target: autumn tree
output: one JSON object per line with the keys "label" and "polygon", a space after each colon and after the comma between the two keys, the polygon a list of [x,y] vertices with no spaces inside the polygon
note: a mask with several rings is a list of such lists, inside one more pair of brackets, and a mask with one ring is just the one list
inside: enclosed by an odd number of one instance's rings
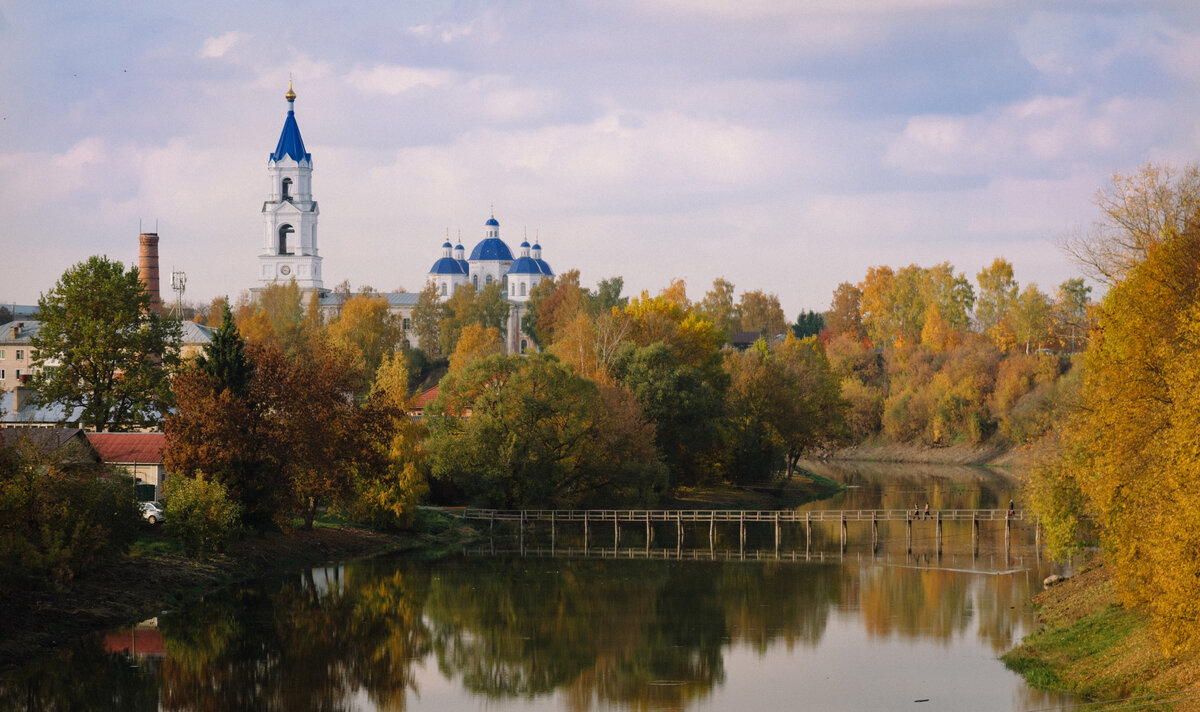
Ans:
{"label": "autumn tree", "polygon": [[504,351],[504,344],[500,332],[494,327],[484,327],[479,324],[469,324],[463,328],[454,351],[450,358],[449,373],[461,373],[471,362],[494,355],[502,355]]}
{"label": "autumn tree", "polygon": [[1125,273],[1146,259],[1151,249],[1156,245],[1176,238],[1196,223],[1200,214],[1200,167],[1190,163],[1181,172],[1167,165],[1148,163],[1131,175],[1114,174],[1109,186],[1098,191],[1095,201],[1103,216],[1090,233],[1065,237],[1060,244],[1088,272],[1088,276],[1109,285],[1119,282]]}
{"label": "autumn tree", "polygon": [[1092,326],[1089,307],[1091,287],[1085,285],[1083,278],[1072,278],[1059,285],[1053,304],[1053,315],[1058,342],[1068,351],[1074,353],[1078,351],[1080,344],[1086,340]]}
{"label": "autumn tree", "polygon": [[437,358],[441,357],[440,334],[439,330],[443,314],[443,309],[436,283],[430,282],[419,294],[417,302],[412,313],[412,325],[417,337],[418,346],[429,358]]}
{"label": "autumn tree", "polygon": [[714,278],[712,286],[701,301],[697,304],[697,311],[714,324],[714,326],[724,334],[727,341],[737,329],[740,316],[734,301],[735,288],[733,284],[722,277]]}
{"label": "autumn tree", "polygon": [[847,334],[852,338],[860,341],[867,336],[862,321],[862,291],[852,283],[843,282],[835,289],[829,311],[825,314],[825,323],[833,336]]}
{"label": "autumn tree", "polygon": [[[975,315],[979,331],[990,337],[1008,316],[1011,311],[1015,308],[1019,294],[1019,286],[1015,279],[1012,264],[1002,258],[996,258],[991,265],[981,270],[977,275],[977,281],[979,285],[979,293],[975,311]],[[992,338],[1001,345],[998,339]]]}
{"label": "autumn tree", "polygon": [[574,319],[576,315],[587,308],[589,304],[588,291],[580,286],[580,275],[578,270],[570,270],[552,279],[539,282],[531,291],[523,324],[524,331],[532,337],[539,347],[545,349],[554,343],[556,332]]}
{"label": "autumn tree", "polygon": [[1022,290],[1011,313],[1011,324],[1017,344],[1028,354],[1050,342],[1054,331],[1053,308],[1050,298],[1039,289],[1036,284],[1030,283]]}
{"label": "autumn tree", "polygon": [[776,295],[766,293],[760,290],[753,290],[742,293],[737,309],[739,316],[738,326],[741,331],[760,333],[770,340],[788,331],[786,318]]}
{"label": "autumn tree", "polygon": [[350,359],[358,384],[357,391],[368,390],[371,382],[381,363],[399,347],[405,335],[399,318],[390,312],[387,298],[380,293],[364,292],[349,298],[342,306],[340,314],[326,329],[332,345],[345,351]]}
{"label": "autumn tree", "polygon": [[355,473],[355,495],[349,507],[355,516],[379,528],[388,529],[408,528],[412,525],[417,505],[428,490],[425,474],[427,428],[423,423],[407,416],[409,375],[405,360],[399,352],[383,359],[375,378],[371,393],[364,406],[362,442],[366,450]]}
{"label": "autumn tree", "polygon": [[253,298],[244,295],[234,313],[241,334],[246,341],[253,344],[270,344],[290,354],[294,354],[305,348],[314,336],[311,319],[306,320],[306,305],[295,279],[284,283],[274,283],[255,293]]}
{"label": "autumn tree", "polygon": [[1178,234],[1166,229],[1141,250],[1146,234],[1131,234],[1144,228],[1130,225],[1117,246],[1098,248],[1132,259],[1142,253],[1145,259],[1127,267],[1109,263],[1109,272],[1123,275],[1109,290],[1100,306],[1096,331],[1087,352],[1080,401],[1062,432],[1062,457],[1035,471],[1033,478],[1034,503],[1052,531],[1071,531],[1090,516],[1098,525],[1101,543],[1125,604],[1149,609],[1168,654],[1200,645],[1195,622],[1200,613],[1200,561],[1194,554],[1200,547],[1200,502],[1194,485],[1200,475],[1197,440],[1200,345],[1200,232],[1193,224]]}
{"label": "autumn tree", "polygon": [[136,266],[126,270],[122,264],[98,255],[69,268],[50,291],[39,297],[40,328],[29,337],[34,386],[40,403],[61,405],[65,416],[80,407],[82,423],[99,431],[120,430],[157,424],[171,402],[168,375],[178,362],[180,325],[150,310],[150,295],[144,290]]}

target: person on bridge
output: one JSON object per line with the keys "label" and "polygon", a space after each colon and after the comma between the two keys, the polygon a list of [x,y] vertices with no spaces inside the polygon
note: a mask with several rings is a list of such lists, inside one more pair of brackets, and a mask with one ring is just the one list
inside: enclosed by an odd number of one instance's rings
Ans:
{"label": "person on bridge", "polygon": [[928,519],[929,517],[929,504],[927,503],[926,502],[925,506],[923,519]]}

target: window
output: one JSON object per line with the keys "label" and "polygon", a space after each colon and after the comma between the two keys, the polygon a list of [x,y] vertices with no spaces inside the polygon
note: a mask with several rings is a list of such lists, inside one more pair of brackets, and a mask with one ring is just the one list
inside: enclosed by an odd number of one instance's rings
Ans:
{"label": "window", "polygon": [[3,380],[5,377],[5,371],[4,369],[0,369],[0,380]]}
{"label": "window", "polygon": [[527,348],[527,340],[523,339],[522,339],[520,343],[520,349],[521,353],[525,353],[525,352]]}
{"label": "window", "polygon": [[278,233],[278,254],[283,255],[288,255],[292,254],[289,243],[293,239],[289,237],[295,232],[291,225],[285,224],[280,227]]}
{"label": "window", "polygon": [[284,178],[281,187],[281,199],[284,201],[291,201],[290,188],[292,184],[292,180],[289,178]]}
{"label": "window", "polygon": [[23,350],[19,349],[15,351],[15,359],[18,360],[22,360],[23,358],[23,354],[24,354]]}
{"label": "window", "polygon": [[407,332],[410,328],[410,318],[403,318],[402,323],[402,328]]}
{"label": "window", "polygon": [[447,287],[446,283],[443,282],[441,285],[440,294],[443,296],[447,295]]}
{"label": "window", "polygon": [[490,285],[493,281],[493,276],[489,274],[490,275],[486,275],[486,284]]}
{"label": "window", "polygon": [[510,295],[515,295],[515,284],[510,284]]}
{"label": "window", "polygon": [[520,295],[522,296],[526,296],[526,285],[523,281],[520,285]]}
{"label": "window", "polygon": [[2,359],[6,358],[6,350],[2,349],[0,349],[0,359]]}
{"label": "window", "polygon": [[472,278],[472,282],[475,287],[478,287],[479,279],[478,280],[478,275],[473,275]]}

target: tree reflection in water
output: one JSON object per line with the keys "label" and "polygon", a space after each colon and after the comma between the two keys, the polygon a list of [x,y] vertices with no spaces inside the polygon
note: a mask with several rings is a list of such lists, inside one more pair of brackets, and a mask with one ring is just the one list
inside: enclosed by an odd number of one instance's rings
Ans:
{"label": "tree reflection in water", "polygon": [[420,562],[401,559],[367,561],[255,582],[197,600],[160,619],[163,647],[158,656],[136,658],[105,651],[103,636],[78,642],[52,657],[0,678],[0,708],[73,709],[186,710],[279,710],[404,709],[420,700],[419,676],[437,671],[468,695],[490,700],[519,700],[559,695],[563,704],[578,711],[608,704],[630,708],[683,707],[708,697],[726,681],[725,652],[734,645],[766,655],[771,648],[818,647],[834,608],[858,608],[869,637],[950,639],[968,630],[971,618],[980,617],[979,631],[997,650],[1011,643],[1016,627],[1009,609],[1028,590],[1010,577],[969,577],[951,572],[844,563],[617,561],[500,558]]}

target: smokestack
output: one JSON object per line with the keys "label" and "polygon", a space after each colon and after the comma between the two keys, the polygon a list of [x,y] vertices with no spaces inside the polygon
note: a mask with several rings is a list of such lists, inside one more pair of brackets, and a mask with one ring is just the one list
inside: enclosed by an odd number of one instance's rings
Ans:
{"label": "smokestack", "polygon": [[159,283],[159,267],[158,244],[159,238],[157,233],[140,233],[139,238],[139,274],[142,282],[151,299],[150,308],[152,312],[161,314],[162,308]]}

